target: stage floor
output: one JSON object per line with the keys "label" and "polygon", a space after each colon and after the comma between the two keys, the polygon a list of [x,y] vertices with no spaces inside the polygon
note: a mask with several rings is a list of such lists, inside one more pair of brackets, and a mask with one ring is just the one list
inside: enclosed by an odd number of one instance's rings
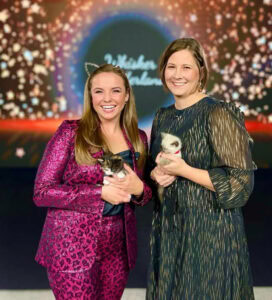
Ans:
{"label": "stage floor", "polygon": [[[49,290],[0,290],[0,300],[54,300],[53,293]],[[145,300],[145,289],[139,289],[127,288],[123,295],[122,300]],[[272,287],[254,287],[255,300],[272,300]]]}

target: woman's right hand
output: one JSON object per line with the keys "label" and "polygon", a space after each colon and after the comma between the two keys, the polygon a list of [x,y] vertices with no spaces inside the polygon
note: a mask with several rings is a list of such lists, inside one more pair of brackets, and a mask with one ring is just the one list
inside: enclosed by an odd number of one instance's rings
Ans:
{"label": "woman's right hand", "polygon": [[176,178],[176,176],[168,175],[164,173],[160,170],[158,166],[152,170],[150,174],[151,178],[157,182],[160,185],[164,187],[166,187],[168,186],[174,182]]}
{"label": "woman's right hand", "polygon": [[122,203],[126,203],[130,202],[131,198],[131,195],[119,188],[118,188],[111,184],[107,185],[103,185],[102,188],[101,198],[106,201],[113,205],[117,205]]}

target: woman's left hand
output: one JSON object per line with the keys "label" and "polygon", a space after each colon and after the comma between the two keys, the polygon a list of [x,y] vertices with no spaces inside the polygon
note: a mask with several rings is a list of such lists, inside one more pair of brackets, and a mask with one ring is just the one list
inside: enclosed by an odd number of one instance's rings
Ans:
{"label": "woman's left hand", "polygon": [[140,196],[143,193],[144,185],[142,181],[132,169],[126,164],[124,164],[124,168],[126,169],[127,173],[125,177],[123,178],[119,178],[115,175],[112,176],[114,177],[105,177],[105,178],[108,182],[130,194],[132,194],[136,196]]}
{"label": "woman's left hand", "polygon": [[[161,152],[157,155],[156,162],[157,164],[159,169],[163,172],[168,175],[177,176],[183,176],[184,172],[185,173],[189,166],[183,159],[173,154],[166,154],[162,152]],[[164,165],[162,166],[159,164],[160,158],[164,158],[169,160],[170,161],[169,164]]]}

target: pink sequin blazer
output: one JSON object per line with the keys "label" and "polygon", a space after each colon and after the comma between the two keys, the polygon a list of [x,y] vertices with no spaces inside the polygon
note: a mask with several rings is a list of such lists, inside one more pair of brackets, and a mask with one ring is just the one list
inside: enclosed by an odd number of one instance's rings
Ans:
{"label": "pink sequin blazer", "polygon": [[[77,164],[75,160],[74,149],[75,134],[78,126],[78,121],[64,121],[49,142],[39,166],[35,181],[34,194],[34,201],[37,206],[48,207],[47,214],[40,241],[37,253],[35,258],[38,263],[52,271],[80,271],[89,269],[92,265],[95,259],[96,253],[96,242],[101,224],[102,215],[105,202],[101,198],[101,194],[103,178],[103,172],[99,164],[88,166],[82,166]],[[136,262],[137,248],[136,221],[134,210],[134,204],[142,206],[146,204],[151,198],[151,190],[144,182],[144,191],[142,197],[124,205],[124,214],[127,250],[129,267],[133,268]],[[135,152],[124,130],[123,133],[129,148],[132,152],[134,169],[140,178],[143,178],[142,170],[137,169],[135,157]],[[140,136],[147,148],[147,138],[144,132],[140,130]],[[97,157],[104,155],[102,150],[94,154]]]}

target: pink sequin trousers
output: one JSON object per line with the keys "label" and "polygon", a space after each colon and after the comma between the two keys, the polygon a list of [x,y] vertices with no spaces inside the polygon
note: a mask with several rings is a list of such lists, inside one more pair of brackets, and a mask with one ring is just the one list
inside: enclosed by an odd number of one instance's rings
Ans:
{"label": "pink sequin trousers", "polygon": [[123,217],[118,215],[119,216],[108,216],[102,218],[102,222],[101,231],[98,236],[97,252],[96,259],[90,270],[79,272],[47,272],[50,286],[57,300],[120,300],[124,290],[127,280],[129,271],[127,253],[125,245],[124,222]]}

